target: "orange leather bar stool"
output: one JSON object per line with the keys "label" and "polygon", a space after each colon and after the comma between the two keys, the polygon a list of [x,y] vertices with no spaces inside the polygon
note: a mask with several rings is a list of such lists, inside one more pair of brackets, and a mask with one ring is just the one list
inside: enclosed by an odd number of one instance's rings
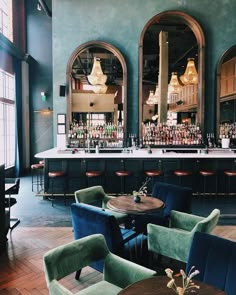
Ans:
{"label": "orange leather bar stool", "polygon": [[163,171],[159,170],[148,170],[144,171],[144,173],[146,176],[151,178],[152,180],[152,188],[153,190],[154,182],[156,177],[161,176],[163,175]]}
{"label": "orange leather bar stool", "polygon": [[183,177],[191,176],[192,174],[192,172],[190,171],[179,169],[178,169],[174,171],[174,175],[178,177],[179,177],[179,184],[182,184],[182,181]]}
{"label": "orange leather bar stool", "polygon": [[103,171],[98,171],[94,170],[92,171],[86,171],[85,174],[87,178],[87,185],[89,188],[89,178],[96,178],[100,177],[100,183],[98,184],[103,184],[102,181],[103,183],[102,179],[103,173],[104,175]]}
{"label": "orange leather bar stool", "polygon": [[[231,189],[231,178],[236,176],[236,170],[225,170],[224,173],[224,175],[228,177],[228,193],[230,197],[231,192],[232,194]],[[234,193],[236,193],[235,190]]]}
{"label": "orange leather bar stool", "polygon": [[48,173],[49,181],[51,181],[51,189],[52,193],[51,194],[51,198],[48,199],[52,201],[52,206],[54,206],[54,199],[55,201],[54,192],[54,182],[57,180],[63,180],[64,182],[64,202],[66,206],[66,195],[67,179],[67,174],[65,172],[61,171],[49,171]]}
{"label": "orange leather bar stool", "polygon": [[[199,173],[203,178],[203,191],[204,197],[207,193],[207,178],[213,176],[217,175],[216,174],[216,172],[212,170],[200,170]],[[217,186],[217,176],[216,178],[215,186],[215,190],[216,196],[218,191]]]}
{"label": "orange leather bar stool", "polygon": [[31,169],[32,187],[32,191],[34,191],[34,186],[38,187],[37,188],[37,194],[40,190],[39,188],[43,189],[42,188],[43,183],[43,179],[44,163],[39,163],[31,165]]}
{"label": "orange leather bar stool", "polygon": [[115,171],[116,176],[120,177],[121,183],[121,193],[125,193],[125,178],[133,174],[131,173],[133,172],[126,170],[118,170],[120,171]]}

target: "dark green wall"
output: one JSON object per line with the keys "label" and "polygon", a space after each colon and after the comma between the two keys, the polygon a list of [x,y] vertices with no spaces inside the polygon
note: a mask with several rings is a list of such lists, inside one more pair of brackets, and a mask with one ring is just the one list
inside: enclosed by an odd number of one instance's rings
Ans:
{"label": "dark green wall", "polygon": [[[29,60],[29,95],[30,121],[31,163],[35,162],[34,155],[37,153],[53,147],[53,114],[44,114],[36,111],[49,108],[53,109],[52,72],[52,19],[46,15],[43,10],[39,11],[37,9],[37,0],[25,0],[26,8],[26,15],[27,29],[26,33],[27,45],[27,52],[31,57]],[[46,101],[41,100],[41,92],[45,92],[47,97]],[[51,4],[51,0],[47,2]]]}
{"label": "dark green wall", "polygon": [[[182,11],[190,15],[199,22],[205,34],[206,43],[205,78],[205,115],[206,113],[205,124],[206,132],[212,132],[215,126],[216,88],[216,77],[215,73],[217,63],[222,54],[230,47],[236,44],[236,20],[235,16],[236,6],[236,0],[190,0],[186,1],[182,0],[107,0],[52,0],[52,36],[53,80],[53,90],[54,126],[55,126],[57,113],[66,112],[66,97],[59,97],[58,88],[66,83],[66,67],[71,54],[78,46],[85,42],[93,40],[101,40],[110,43],[119,49],[124,56],[127,63],[128,75],[128,93],[127,97],[128,117],[128,132],[133,133],[137,133],[138,129],[138,83],[139,79],[138,66],[138,62],[139,42],[141,33],[144,27],[149,20],[156,15],[164,11],[171,10],[177,10]],[[56,136],[56,131],[54,131],[54,139]]]}

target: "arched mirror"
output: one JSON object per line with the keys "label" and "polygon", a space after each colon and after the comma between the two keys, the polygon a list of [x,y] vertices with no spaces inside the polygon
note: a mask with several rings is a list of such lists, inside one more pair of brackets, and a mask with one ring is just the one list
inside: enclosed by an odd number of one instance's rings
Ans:
{"label": "arched mirror", "polygon": [[83,44],[77,48],[72,54],[68,63],[67,70],[67,81],[69,85],[67,111],[70,124],[69,136],[73,146],[83,147],[86,143],[88,138],[93,146],[110,147],[123,146],[123,140],[126,129],[126,104],[127,82],[127,72],[125,60],[120,52],[113,46],[105,42],[97,41],[92,41]]}
{"label": "arched mirror", "polygon": [[231,139],[231,144],[235,145],[236,136],[235,132],[236,112],[236,45],[234,45],[225,52],[220,59],[217,66],[217,121],[216,119],[217,124],[216,128],[217,132],[217,136],[219,140],[219,144],[221,144],[222,138],[227,138]]}
{"label": "arched mirror", "polygon": [[179,11],[167,11],[153,17],[145,26],[142,32],[140,40],[139,59],[140,76],[139,87],[139,112],[140,134],[143,134],[143,124],[147,122],[166,123],[173,124],[184,123],[199,124],[203,132],[204,126],[204,58],[205,40],[203,32],[198,22],[188,15]]}

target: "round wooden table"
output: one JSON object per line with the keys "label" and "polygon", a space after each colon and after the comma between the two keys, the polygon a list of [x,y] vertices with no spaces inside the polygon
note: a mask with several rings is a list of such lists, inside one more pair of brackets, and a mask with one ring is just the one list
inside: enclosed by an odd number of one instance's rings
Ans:
{"label": "round wooden table", "polygon": [[164,207],[164,202],[156,198],[151,197],[147,196],[141,196],[141,200],[140,203],[136,203],[131,195],[126,195],[128,196],[121,196],[114,198],[110,199],[107,204],[107,207],[112,210],[115,211],[122,213],[125,213],[133,215],[152,213],[159,211],[160,209]]}
{"label": "round wooden table", "polygon": [[[158,277],[154,277],[139,281],[135,283],[130,285],[118,293],[118,295],[152,295],[156,294],[161,295],[172,295],[177,294],[171,289],[167,288],[167,283],[168,283],[170,279],[166,276],[156,276]],[[210,285],[201,282],[197,282],[195,281],[196,284],[200,286],[200,289],[193,288],[188,290],[188,293],[185,293],[185,295],[226,295],[226,293]],[[177,283],[178,287],[182,285]]]}

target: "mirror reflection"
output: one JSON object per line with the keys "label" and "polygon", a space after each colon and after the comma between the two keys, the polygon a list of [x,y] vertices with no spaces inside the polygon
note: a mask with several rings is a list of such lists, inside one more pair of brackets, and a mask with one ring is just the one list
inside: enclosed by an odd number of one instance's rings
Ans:
{"label": "mirror reflection", "polygon": [[126,66],[123,58],[119,51],[109,44],[97,41],[88,43],[78,48],[77,52],[74,53],[70,63],[71,90],[68,111],[70,115],[70,128],[69,133],[70,145],[74,147],[84,147],[88,145],[88,139],[92,147],[98,146],[103,147],[118,147],[123,146],[123,140],[126,123]]}
{"label": "mirror reflection", "polygon": [[163,16],[154,20],[145,31],[143,41],[143,46],[142,101],[142,122],[147,122],[168,123],[173,124],[188,123],[197,124],[198,100],[198,43],[194,33],[188,25],[177,16],[173,15],[167,15],[163,14]]}
{"label": "mirror reflection", "polygon": [[219,145],[220,147],[222,144],[222,140],[226,139],[230,139],[230,144],[235,146],[236,136],[236,90],[236,45],[230,48],[221,58],[218,67],[218,116],[217,125]]}

